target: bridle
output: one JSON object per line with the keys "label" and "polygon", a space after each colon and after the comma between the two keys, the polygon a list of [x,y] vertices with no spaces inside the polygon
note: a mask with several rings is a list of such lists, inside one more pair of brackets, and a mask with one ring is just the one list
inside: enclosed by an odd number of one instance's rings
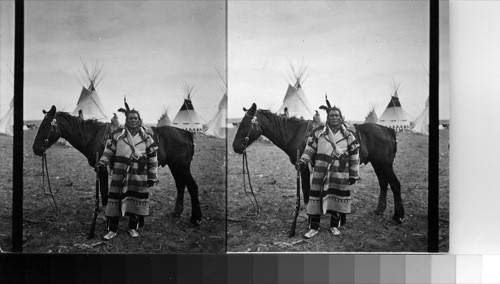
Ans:
{"label": "bridle", "polygon": [[[57,122],[56,118],[56,114],[54,114],[54,116],[52,119],[51,123],[51,127],[48,133],[46,138],[43,142],[41,147],[44,152],[48,147],[49,143],[49,138],[52,133],[52,132],[56,132],[60,137],[61,135]],[[47,118],[48,118],[47,114],[46,117]]]}
{"label": "bridle", "polygon": [[257,131],[261,131],[259,124],[257,120],[257,116],[255,114],[253,117],[245,113],[246,116],[252,117],[251,122],[251,126],[247,133],[242,143],[243,148],[246,149],[247,146],[248,148],[248,143],[250,135],[252,131],[252,130],[256,129]]}

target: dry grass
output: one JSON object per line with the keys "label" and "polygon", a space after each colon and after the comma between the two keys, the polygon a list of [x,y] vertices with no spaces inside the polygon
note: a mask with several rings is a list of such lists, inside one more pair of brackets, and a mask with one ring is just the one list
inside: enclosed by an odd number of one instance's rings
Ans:
{"label": "dry grass", "polygon": [[[47,152],[52,185],[60,211],[57,216],[43,195],[41,169],[41,158],[32,154],[31,144],[36,131],[25,131],[24,164],[24,251],[34,253],[223,253],[226,243],[225,202],[225,140],[199,136],[195,136],[196,150],[192,171],[200,187],[200,200],[204,216],[202,225],[197,228],[190,226],[190,197],[186,192],[184,213],[180,219],[170,217],[169,213],[173,209],[176,192],[173,180],[167,167],[159,170],[160,186],[152,189],[151,204],[151,215],[146,220],[146,225],[138,239],[132,239],[122,230],[117,237],[107,244],[102,243],[99,237],[105,233],[105,225],[101,222],[96,229],[96,237],[92,240],[86,239],[94,202],[94,173],[83,156],[71,147],[53,147]],[[301,241],[301,236],[306,230],[306,222],[298,223],[297,236],[291,239],[287,237],[295,201],[295,170],[284,153],[273,145],[265,142],[257,142],[248,149],[252,184],[262,210],[258,217],[247,216],[247,210],[252,209],[250,202],[243,191],[241,169],[241,157],[228,148],[227,193],[227,211],[229,220],[227,230],[227,251],[281,252],[425,252],[427,248],[427,173],[428,136],[402,133],[398,135],[398,152],[395,164],[395,171],[402,184],[402,195],[406,211],[406,221],[401,225],[395,225],[391,219],[393,208],[392,192],[388,194],[388,208],[383,216],[371,214],[376,206],[378,195],[378,182],[371,165],[361,167],[362,180],[353,188],[353,212],[348,217],[348,222],[339,237],[333,237],[324,229],[318,236],[306,242]],[[12,182],[12,161],[8,157],[12,157],[12,137],[0,135],[0,178],[0,197],[2,208],[0,212],[0,246],[5,251],[9,251],[11,246]],[[449,238],[449,179],[448,130],[441,131],[440,147],[440,251],[448,252]],[[235,130],[229,132],[228,144],[231,145]],[[121,229],[127,228],[125,220],[120,223]],[[322,225],[328,224],[328,218],[323,218]]]}
{"label": "dry grass", "polygon": [[[150,216],[146,218],[146,226],[140,230],[140,238],[132,239],[126,232],[128,219],[121,219],[118,237],[107,243],[101,242],[101,236],[107,231],[104,221],[97,224],[94,239],[87,240],[86,235],[88,231],[95,200],[95,174],[83,155],[73,148],[55,145],[48,150],[47,157],[52,187],[59,209],[57,216],[43,193],[42,180],[41,158],[33,154],[31,147],[36,130],[24,131],[24,202],[23,207],[24,223],[24,238],[23,251],[33,253],[224,253],[225,246],[225,140],[195,135],[195,155],[192,167],[192,173],[199,186],[199,193],[203,217],[201,227],[194,227],[188,222],[191,214],[190,197],[186,190],[184,212],[180,218],[173,218],[169,214],[174,208],[176,193],[175,185],[168,168],[160,168],[159,173],[160,184],[152,188],[150,202]],[[11,159],[2,158],[12,156],[12,137],[0,136],[1,153],[0,192],[1,207],[0,216],[0,245],[4,251],[11,251],[12,180],[12,166]]]}

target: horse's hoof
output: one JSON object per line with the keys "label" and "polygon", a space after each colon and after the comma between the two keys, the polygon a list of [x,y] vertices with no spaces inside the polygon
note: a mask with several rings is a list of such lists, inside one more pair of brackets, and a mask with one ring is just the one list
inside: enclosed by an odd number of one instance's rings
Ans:
{"label": "horse's hoof", "polygon": [[197,227],[201,224],[201,220],[198,220],[191,218],[190,221],[195,227]]}
{"label": "horse's hoof", "polygon": [[176,212],[171,212],[171,214],[170,215],[175,218],[180,218],[181,216],[181,214]]}
{"label": "horse's hoof", "polygon": [[391,218],[398,224],[402,224],[404,222],[404,218],[400,217],[393,216],[395,217]]}

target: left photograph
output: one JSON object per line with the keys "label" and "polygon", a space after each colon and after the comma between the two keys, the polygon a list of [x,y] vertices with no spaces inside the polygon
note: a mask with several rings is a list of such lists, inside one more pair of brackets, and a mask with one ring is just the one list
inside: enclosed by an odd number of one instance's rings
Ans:
{"label": "left photograph", "polygon": [[[227,92],[226,43],[226,1],[173,1],[33,1],[25,2],[24,103],[23,253],[224,253],[226,240],[226,126]],[[1,4],[1,75],[0,112],[2,123],[0,138],[1,150],[1,184],[0,246],[3,251],[11,251],[12,197],[12,110],[9,101],[13,98],[14,14],[14,0]]]}

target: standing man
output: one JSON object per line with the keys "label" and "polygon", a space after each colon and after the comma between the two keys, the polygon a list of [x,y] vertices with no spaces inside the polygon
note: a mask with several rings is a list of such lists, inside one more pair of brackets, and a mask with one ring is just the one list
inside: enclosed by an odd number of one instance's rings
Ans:
{"label": "standing man", "polygon": [[127,107],[125,128],[116,131],[110,139],[108,139],[107,144],[99,163],[99,167],[104,167],[111,163],[113,165],[111,181],[105,215],[107,218],[108,233],[102,238],[109,241],[117,235],[119,222],[119,218],[126,215],[129,217],[128,232],[134,238],[139,236],[137,229],[144,225],[144,216],[149,215],[149,194],[148,189],[157,182],[157,152],[158,148],[152,137],[142,125],[142,121],[139,113],[136,109],[129,110]]}
{"label": "standing man", "polygon": [[346,220],[346,214],[351,212],[351,200],[350,185],[353,185],[359,177],[358,173],[359,169],[359,144],[352,133],[344,126],[341,110],[335,106],[331,107],[327,99],[327,107],[323,106],[319,107],[327,111],[327,125],[318,129],[308,138],[303,154],[297,163],[297,167],[305,166],[309,162],[314,159],[314,170],[310,193],[310,199],[307,205],[307,213],[309,216],[309,230],[303,237],[308,239],[313,237],[319,233],[320,221],[321,215],[328,213],[331,215],[330,226],[330,232],[335,236],[340,234],[339,227],[345,224]]}

